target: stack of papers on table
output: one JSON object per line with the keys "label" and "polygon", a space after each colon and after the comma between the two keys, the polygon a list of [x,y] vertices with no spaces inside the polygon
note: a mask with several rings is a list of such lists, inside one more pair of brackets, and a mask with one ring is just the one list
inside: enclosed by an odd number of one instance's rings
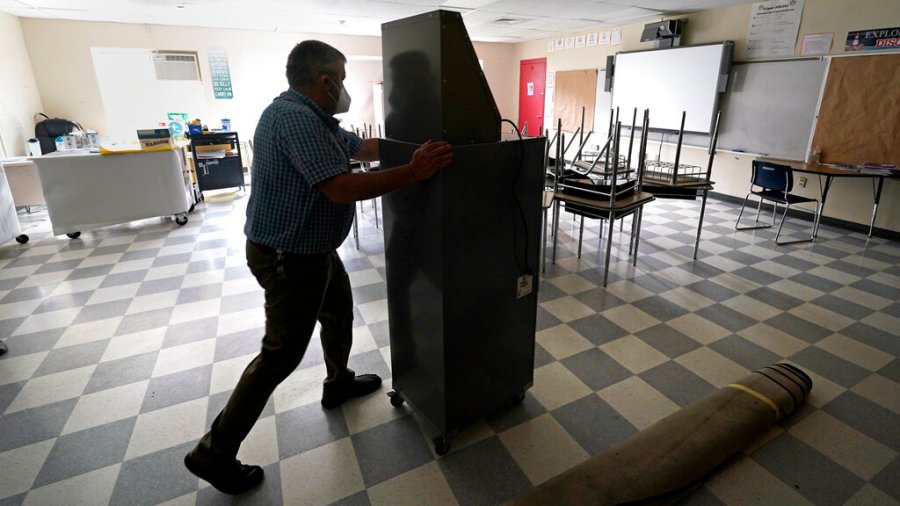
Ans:
{"label": "stack of papers on table", "polygon": [[215,151],[209,151],[197,152],[197,159],[208,159],[223,158],[227,155],[225,150],[217,150]]}

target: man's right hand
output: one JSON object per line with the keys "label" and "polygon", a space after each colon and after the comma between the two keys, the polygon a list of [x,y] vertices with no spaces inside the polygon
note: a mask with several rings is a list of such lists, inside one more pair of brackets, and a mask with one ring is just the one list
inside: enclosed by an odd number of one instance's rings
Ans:
{"label": "man's right hand", "polygon": [[428,178],[438,171],[447,167],[452,163],[453,158],[452,145],[443,141],[427,141],[418,148],[414,153],[408,167],[414,181],[420,181]]}

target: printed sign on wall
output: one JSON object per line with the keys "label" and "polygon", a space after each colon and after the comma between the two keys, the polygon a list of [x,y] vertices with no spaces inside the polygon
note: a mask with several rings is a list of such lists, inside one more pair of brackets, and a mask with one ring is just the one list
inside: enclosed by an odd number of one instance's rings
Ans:
{"label": "printed sign on wall", "polygon": [[771,56],[785,56],[794,54],[800,21],[803,8],[803,0],[769,0],[753,4],[751,17],[749,23],[747,49],[747,58],[753,58]]}
{"label": "printed sign on wall", "polygon": [[222,48],[210,48],[208,52],[209,61],[214,94],[214,99],[233,99],[233,93],[226,50]]}
{"label": "printed sign on wall", "polygon": [[900,48],[900,27],[873,29],[849,32],[846,40],[845,51],[869,50],[890,49],[896,49]]}

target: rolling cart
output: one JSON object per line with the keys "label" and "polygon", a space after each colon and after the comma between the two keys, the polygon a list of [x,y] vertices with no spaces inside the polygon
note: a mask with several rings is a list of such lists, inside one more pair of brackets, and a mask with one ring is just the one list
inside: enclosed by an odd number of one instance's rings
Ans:
{"label": "rolling cart", "polygon": [[73,239],[79,237],[82,231],[143,219],[170,215],[179,226],[186,225],[191,207],[189,200],[189,183],[185,173],[185,156],[181,148],[161,151],[127,151],[117,154],[103,155],[85,150],[55,152],[33,159],[36,166],[54,235],[64,234]]}
{"label": "rolling cart", "polygon": [[237,187],[244,191],[245,186],[241,148],[238,132],[216,132],[190,137],[192,154],[199,191],[199,200],[203,200],[203,191]]}
{"label": "rolling cart", "polygon": [[0,245],[14,238],[18,243],[22,244],[26,243],[29,239],[27,235],[22,233],[6,174],[2,164],[0,164]]}

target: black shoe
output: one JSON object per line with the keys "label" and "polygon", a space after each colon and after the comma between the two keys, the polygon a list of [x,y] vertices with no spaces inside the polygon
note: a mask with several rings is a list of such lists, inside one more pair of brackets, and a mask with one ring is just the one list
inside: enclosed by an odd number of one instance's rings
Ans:
{"label": "black shoe", "polygon": [[246,492],[256,487],[263,481],[265,471],[258,465],[243,465],[237,459],[230,463],[210,465],[200,464],[194,456],[194,452],[189,452],[184,459],[184,464],[191,473],[208,482],[221,492],[234,495]]}
{"label": "black shoe", "polygon": [[377,390],[380,386],[382,381],[380,377],[374,374],[364,374],[345,381],[325,383],[321,403],[326,409],[338,407],[345,401],[357,397],[367,395]]}
{"label": "black shoe", "polygon": [[8,350],[7,346],[6,345],[3,341],[0,341],[0,355],[1,355],[5,354]]}

